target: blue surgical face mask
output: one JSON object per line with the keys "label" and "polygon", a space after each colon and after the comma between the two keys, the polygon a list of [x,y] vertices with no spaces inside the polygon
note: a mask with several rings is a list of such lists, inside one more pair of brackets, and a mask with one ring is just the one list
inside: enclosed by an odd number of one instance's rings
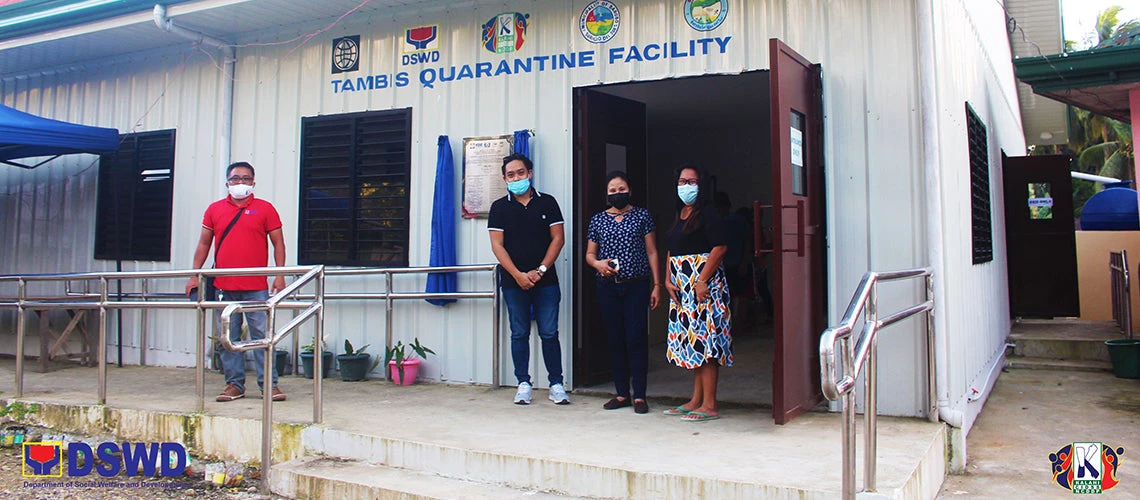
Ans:
{"label": "blue surgical face mask", "polygon": [[512,194],[516,196],[520,196],[528,192],[531,186],[529,178],[508,182],[507,187]]}
{"label": "blue surgical face mask", "polygon": [[682,202],[687,205],[691,205],[696,201],[699,191],[699,186],[686,184],[677,187],[677,193]]}

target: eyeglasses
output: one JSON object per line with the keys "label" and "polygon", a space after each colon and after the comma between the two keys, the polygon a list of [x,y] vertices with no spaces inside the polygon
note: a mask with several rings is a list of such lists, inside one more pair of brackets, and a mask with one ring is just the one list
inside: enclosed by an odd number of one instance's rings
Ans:
{"label": "eyeglasses", "polygon": [[699,179],[692,178],[688,179],[684,178],[679,178],[676,185],[680,186],[689,185],[694,186],[698,186],[700,181]]}
{"label": "eyeglasses", "polygon": [[243,184],[252,184],[255,178],[251,176],[234,176],[227,179],[228,182],[232,184],[242,183]]}

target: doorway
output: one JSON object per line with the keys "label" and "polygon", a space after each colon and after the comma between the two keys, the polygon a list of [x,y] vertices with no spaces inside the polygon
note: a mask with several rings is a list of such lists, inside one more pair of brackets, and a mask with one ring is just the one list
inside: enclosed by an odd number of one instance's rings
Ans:
{"label": "doorway", "polygon": [[[704,166],[709,172],[716,198],[728,201],[724,211],[736,245],[749,245],[742,258],[757,270],[730,292],[734,295],[733,342],[734,366],[721,371],[718,398],[721,402],[773,408],[773,419],[780,425],[820,403],[818,340],[826,321],[823,289],[826,276],[823,247],[824,218],[820,69],[776,39],[770,41],[772,70],[576,88],[574,95],[574,196],[572,214],[576,221],[574,257],[574,389],[609,394],[612,390],[607,338],[596,297],[594,271],[584,264],[588,222],[595,213],[605,209],[605,175],[610,170],[624,170],[630,179],[633,204],[646,207],[654,218],[663,270],[666,247],[664,236],[674,220],[676,207],[675,168],[686,162]],[[665,362],[668,299],[649,315],[649,398],[688,398],[692,393],[692,373]]]}
{"label": "doorway", "polygon": [[[630,176],[633,204],[648,208],[654,219],[663,271],[666,246],[664,235],[673,222],[675,211],[674,169],[685,162],[704,166],[712,176],[715,189],[730,201],[729,213],[742,209],[750,214],[753,200],[771,204],[771,164],[768,71],[758,71],[735,75],[718,75],[580,88],[575,97],[576,115],[587,117],[575,126],[578,144],[595,144],[577,152],[589,156],[576,161],[575,220],[585,221],[605,207],[604,179],[609,170],[623,170]],[[756,293],[733,290],[739,313],[733,327],[735,367],[724,370],[719,392],[726,403],[771,406],[772,323]],[[577,388],[612,391],[606,336],[596,299],[592,270],[575,260],[575,379]],[[692,393],[691,373],[670,365],[664,360],[668,306],[667,300],[650,314],[650,356],[649,397],[683,397]],[[586,227],[586,221],[577,228],[575,256],[585,255]],[[736,241],[750,240],[750,235],[737,235]],[[742,228],[751,234],[750,224]]]}

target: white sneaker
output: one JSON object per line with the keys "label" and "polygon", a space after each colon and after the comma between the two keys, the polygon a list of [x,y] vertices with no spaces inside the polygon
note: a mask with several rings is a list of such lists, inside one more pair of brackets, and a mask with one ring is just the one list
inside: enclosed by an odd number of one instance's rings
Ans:
{"label": "white sneaker", "polygon": [[550,386],[549,391],[549,399],[556,404],[563,405],[570,404],[570,399],[562,384],[555,384]]}
{"label": "white sneaker", "polygon": [[514,403],[520,405],[529,405],[531,402],[531,397],[532,387],[530,383],[526,382],[523,382],[518,385],[518,389],[514,398]]}

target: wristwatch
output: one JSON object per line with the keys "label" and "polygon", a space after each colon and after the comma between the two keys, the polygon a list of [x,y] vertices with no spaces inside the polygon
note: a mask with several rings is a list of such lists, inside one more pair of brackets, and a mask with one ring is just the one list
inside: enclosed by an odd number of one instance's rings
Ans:
{"label": "wristwatch", "polygon": [[537,268],[537,269],[540,274],[544,274],[547,272],[548,268],[544,264],[540,264]]}

